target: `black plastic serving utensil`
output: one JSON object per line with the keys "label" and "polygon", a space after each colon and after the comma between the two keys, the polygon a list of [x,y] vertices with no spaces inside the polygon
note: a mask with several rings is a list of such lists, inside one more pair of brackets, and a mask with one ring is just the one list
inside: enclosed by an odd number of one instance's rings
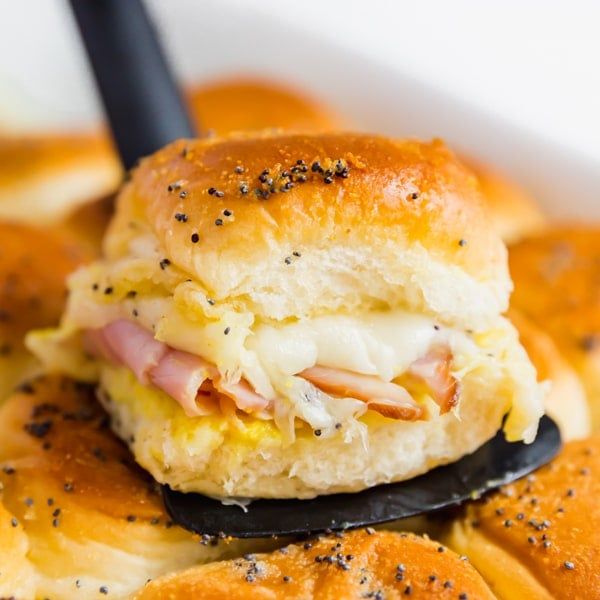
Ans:
{"label": "black plastic serving utensil", "polygon": [[[507,444],[501,433],[474,453],[453,464],[435,469],[426,474],[406,482],[378,486],[359,493],[321,496],[311,500],[261,500],[251,503],[245,513],[237,506],[224,506],[221,502],[196,494],[181,494],[163,485],[163,495],[166,507],[174,521],[186,528],[202,534],[217,535],[221,533],[244,538],[315,533],[329,529],[337,530],[386,522],[455,505],[526,474],[550,460],[560,448],[560,437],[556,425],[546,417],[541,422],[538,437],[532,445]],[[195,132],[160,47],[155,32],[140,0],[69,0],[89,57],[101,96],[124,167],[129,170],[137,160],[179,137],[194,137]]]}
{"label": "black plastic serving utensil", "polygon": [[134,166],[139,158],[148,155],[177,138],[197,136],[195,132],[180,94],[166,62],[155,31],[141,0],[69,0],[74,15],[94,73],[95,78],[120,156],[126,170]]}
{"label": "black plastic serving utensil", "polygon": [[244,538],[296,535],[341,530],[382,523],[454,506],[518,479],[551,460],[561,447],[559,429],[549,417],[542,417],[536,440],[530,445],[506,442],[502,433],[498,433],[494,438],[476,451],[455,463],[441,467],[408,481],[377,486],[358,493],[321,496],[310,500],[258,500],[249,504],[245,513],[239,506],[225,506],[219,501],[197,494],[184,494],[163,486],[163,496],[166,507],[173,521],[185,528],[200,534],[223,535]]}

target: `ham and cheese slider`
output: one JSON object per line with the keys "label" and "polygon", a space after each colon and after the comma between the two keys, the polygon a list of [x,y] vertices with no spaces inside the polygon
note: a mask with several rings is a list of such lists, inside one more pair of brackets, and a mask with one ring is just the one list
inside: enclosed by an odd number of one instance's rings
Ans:
{"label": "ham and cheese slider", "polygon": [[71,276],[69,301],[60,330],[30,335],[30,344],[51,368],[100,383],[100,398],[112,416],[114,430],[129,443],[137,459],[158,480],[175,488],[220,497],[311,497],[319,494],[360,490],[377,484],[409,478],[474,451],[503,427],[509,440],[533,440],[542,411],[543,390],[512,326],[501,314],[507,307],[510,288],[505,247],[486,220],[475,177],[438,141],[427,143],[334,133],[318,135],[273,135],[178,141],[143,161],[119,195],[117,211],[105,240],[105,258]]}

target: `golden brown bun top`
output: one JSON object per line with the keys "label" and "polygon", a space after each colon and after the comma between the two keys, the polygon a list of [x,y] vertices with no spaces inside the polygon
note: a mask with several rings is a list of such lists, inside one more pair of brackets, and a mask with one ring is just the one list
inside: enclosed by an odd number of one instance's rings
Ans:
{"label": "golden brown bun top", "polygon": [[595,436],[584,440],[568,443],[557,458],[531,476],[503,488],[486,501],[471,506],[467,516],[478,532],[517,558],[555,598],[600,598],[600,571],[598,567],[600,550],[600,436]]}
{"label": "golden brown bun top", "polygon": [[562,351],[572,356],[593,352],[600,348],[600,228],[574,227],[555,228],[525,240],[512,247],[509,254],[510,269],[515,283],[515,291],[512,298],[513,305],[553,335]]}
{"label": "golden brown bun top", "polygon": [[[120,528],[132,522],[148,522],[157,518],[163,528],[167,518],[160,499],[150,478],[135,465],[126,447],[110,432],[107,417],[95,400],[93,389],[59,377],[44,377],[22,386],[20,391],[8,400],[0,410],[0,429],[2,433],[2,443],[0,449],[0,480],[3,484],[3,500],[7,506],[22,504],[22,498],[29,497],[35,499],[35,515],[39,518],[46,514],[50,528],[56,506],[61,508],[62,524],[69,527],[69,518],[76,519],[80,510],[92,511],[120,521]],[[47,498],[52,498],[52,509],[48,505]],[[131,515],[135,521],[126,520]]]}
{"label": "golden brown bun top", "polygon": [[[396,268],[404,262],[403,250],[423,247],[430,258],[492,288],[502,304],[509,288],[504,245],[491,229],[485,214],[475,178],[439,140],[430,142],[398,141],[372,135],[332,133],[317,135],[288,134],[235,137],[211,140],[180,140],[144,160],[119,198],[118,214],[111,227],[107,248],[112,257],[128,253],[123,239],[136,234],[131,221],[145,218],[156,234],[167,259],[199,281],[217,298],[227,296],[253,270],[263,273],[252,284],[254,289],[265,283],[265,272],[290,279],[294,268],[289,264],[310,260],[320,251],[331,252],[344,247],[370,253],[378,269]],[[311,271],[326,268],[315,264]],[[313,299],[321,291],[314,287]],[[327,261],[340,262],[328,255]]]}
{"label": "golden brown bun top", "polygon": [[252,598],[287,599],[334,598],[372,598],[399,599],[408,596],[418,598],[468,598],[482,600],[494,598],[491,592],[475,569],[456,554],[437,543],[413,534],[357,531],[348,533],[340,537],[328,536],[315,541],[291,545],[270,554],[248,555],[242,559],[213,563],[164,577],[150,583],[136,595],[137,600],[194,598],[203,600],[227,598],[232,600]]}
{"label": "golden brown bun top", "polygon": [[18,136],[0,136],[0,189],[14,183],[19,184],[25,179],[33,175],[64,169],[81,163],[99,161],[104,162],[109,160],[113,162],[116,169],[118,165],[109,142],[105,136],[96,133],[84,134],[57,134]]}
{"label": "golden brown bun top", "polygon": [[199,131],[211,131],[221,136],[235,131],[255,131],[271,128],[280,128],[301,131],[312,131],[329,130],[339,125],[339,120],[324,107],[311,98],[296,90],[277,83],[257,78],[235,78],[227,79],[196,87],[188,91],[188,104],[195,120]]}
{"label": "golden brown bun top", "polygon": [[67,291],[65,283],[66,276],[79,266],[87,256],[73,241],[60,238],[52,232],[12,223],[0,223],[0,343],[7,344],[20,343],[20,339],[30,329],[48,327],[58,323],[63,309]]}
{"label": "golden brown bun top", "polygon": [[475,173],[479,181],[481,189],[490,213],[494,228],[506,243],[513,243],[543,228],[546,220],[540,208],[531,196],[515,182],[489,166],[473,159],[461,156],[462,161]]}

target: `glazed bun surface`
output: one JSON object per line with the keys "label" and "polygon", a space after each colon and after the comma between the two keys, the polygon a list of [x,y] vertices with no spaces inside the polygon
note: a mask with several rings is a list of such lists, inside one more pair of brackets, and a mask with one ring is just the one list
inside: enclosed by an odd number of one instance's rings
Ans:
{"label": "glazed bun surface", "polygon": [[[475,179],[439,141],[424,143],[392,140],[365,135],[327,134],[315,136],[285,134],[256,137],[234,137],[223,140],[177,141],[144,161],[119,199],[118,210],[105,246],[110,259],[126,253],[127,242],[136,232],[130,224],[142,220],[152,229],[169,261],[203,284],[215,300],[233,300],[250,305],[255,314],[277,319],[329,311],[403,306],[435,313],[445,320],[463,323],[494,316],[507,307],[509,288],[505,249],[485,217]],[[281,172],[290,172],[292,179],[307,178],[280,192],[290,179]],[[315,163],[333,175],[311,171]],[[307,171],[291,174],[292,168],[305,165]],[[190,241],[195,233],[200,237],[197,243]],[[239,191],[246,184],[249,193]]]}
{"label": "glazed bun surface", "polygon": [[[151,479],[135,465],[126,448],[109,430],[106,415],[96,403],[92,389],[59,377],[44,377],[27,384],[0,409],[0,429],[3,435],[0,450],[0,500],[19,526],[6,528],[7,516],[0,525],[0,565],[21,561],[24,547],[33,572],[30,580],[34,593],[23,594],[22,598],[102,598],[106,589],[110,597],[125,598],[150,578],[204,561],[235,555],[248,549],[248,544],[223,542],[201,545],[200,538],[172,525]],[[5,573],[2,568],[0,591],[6,590]]]}
{"label": "glazed bun surface", "polygon": [[64,308],[67,293],[66,277],[87,258],[75,242],[59,238],[56,234],[24,225],[0,222],[0,403],[17,384],[39,370],[39,363],[25,348],[23,338],[29,330],[57,325]]}
{"label": "glazed bun surface", "polygon": [[597,501],[600,490],[600,437],[596,436],[587,439],[568,443],[556,459],[530,476],[503,488],[485,501],[469,505],[465,516],[454,524],[447,542],[456,551],[466,554],[500,599],[537,598],[600,598],[600,572],[598,565],[600,558],[600,506]]}
{"label": "glazed bun surface", "polygon": [[17,137],[0,137],[0,218],[36,225],[54,225],[78,207],[93,199],[114,191],[121,180],[121,168],[106,138],[98,134],[67,134]]}
{"label": "glazed bun surface", "polygon": [[491,218],[493,228],[508,245],[514,243],[525,237],[538,232],[544,228],[547,220],[534,199],[523,189],[519,185],[491,167],[471,158],[461,157],[463,161],[476,175]]}
{"label": "glazed bun surface", "polygon": [[564,357],[550,335],[514,308],[509,311],[508,316],[519,332],[519,338],[535,367],[540,382],[550,381],[550,389],[545,398],[545,406],[547,414],[553,418],[559,426],[563,441],[587,437],[591,432],[591,419],[585,391],[577,373]]}
{"label": "glazed bun surface", "polygon": [[329,130],[339,126],[340,119],[313,99],[297,90],[270,81],[257,78],[234,78],[219,80],[207,84],[190,88],[187,93],[188,105],[200,131],[208,131],[220,136],[237,131],[258,131],[270,128],[279,128],[297,131],[318,131]]}
{"label": "glazed bun surface", "polygon": [[491,600],[494,596],[476,571],[456,554],[437,543],[416,535],[403,533],[355,531],[339,536],[328,536],[302,544],[291,545],[269,554],[251,555],[238,560],[214,563],[163,577],[148,584],[135,596],[136,600],[197,598],[204,600],[226,598],[233,600],[255,598],[307,600],[321,598],[382,598],[398,600],[407,596],[418,598],[467,598],[481,600]]}
{"label": "glazed bun surface", "polygon": [[596,227],[574,226],[555,228],[525,240],[510,249],[510,267],[515,283],[512,305],[552,337],[560,352],[578,373],[586,392],[592,418],[592,429],[598,431],[600,427],[600,232]]}

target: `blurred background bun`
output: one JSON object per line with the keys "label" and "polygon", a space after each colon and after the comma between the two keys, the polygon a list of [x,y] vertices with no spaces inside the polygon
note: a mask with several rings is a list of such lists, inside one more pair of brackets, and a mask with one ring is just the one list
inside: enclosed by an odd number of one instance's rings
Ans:
{"label": "blurred background bun", "polygon": [[[0,447],[0,500],[11,516],[2,517],[0,528],[0,564],[22,566],[23,547],[28,545],[27,555],[35,574],[33,580],[35,594],[27,593],[17,597],[56,598],[124,598],[151,578],[204,561],[240,554],[252,547],[264,548],[260,541],[241,542],[203,539],[171,524],[153,481],[135,465],[126,448],[109,430],[106,416],[95,400],[93,389],[59,377],[43,377],[25,385],[0,408],[0,429],[2,436]],[[6,580],[8,575],[3,568],[0,577],[0,591],[9,590],[14,595]],[[14,519],[18,527],[6,527],[7,520]],[[9,577],[17,577],[19,571],[12,571]]]}
{"label": "blurred background bun", "polygon": [[0,223],[0,403],[19,382],[39,371],[40,365],[24,346],[23,338],[28,331],[35,328],[43,328],[58,325],[67,296],[66,277],[88,257],[75,240],[33,227],[11,223]]}
{"label": "blurred background bun", "polygon": [[600,437],[596,435],[588,439],[567,443],[557,458],[531,475],[503,488],[481,501],[467,505],[465,514],[455,521],[446,540],[455,551],[466,554],[475,568],[482,574],[499,599],[555,598],[559,599],[600,599],[600,502]]}
{"label": "blurred background bun", "polygon": [[115,191],[121,179],[121,169],[110,145],[104,136],[97,133],[66,133],[0,137],[0,218],[36,225],[52,226],[65,218],[81,205]]}
{"label": "blurred background bun", "polygon": [[0,598],[7,598],[29,599],[35,596],[36,583],[33,568],[27,557],[29,546],[27,536],[24,531],[23,526],[13,514],[6,510],[0,500]]}
{"label": "blurred background bun", "polygon": [[547,221],[536,201],[518,184],[491,166],[470,157],[461,156],[461,160],[476,174],[482,193],[486,201],[494,228],[508,245],[544,228]]}
{"label": "blurred background bun", "polygon": [[508,316],[519,332],[519,338],[536,369],[539,382],[549,382],[549,388],[545,400],[546,411],[556,422],[560,427],[562,439],[566,441],[585,437],[591,433],[591,424],[590,413],[584,388],[576,371],[563,356],[551,336],[516,309],[511,307]]}
{"label": "blurred background bun", "polygon": [[564,357],[579,375],[587,396],[591,413],[593,430],[600,431],[600,230],[592,226],[557,226],[522,241],[511,248],[509,255],[510,268],[515,287],[511,305],[550,336]]}
{"label": "blurred background bun", "polygon": [[437,599],[492,600],[494,596],[481,577],[469,563],[450,550],[431,540],[411,534],[361,530],[333,536],[326,536],[282,548],[270,554],[249,555],[241,559],[210,564],[165,576],[146,585],[134,598],[138,600],[155,600],[167,598],[174,600],[194,599],[205,600],[263,598],[272,600],[348,599],[352,598],[397,599],[408,597]]}
{"label": "blurred background bun", "polygon": [[279,83],[258,78],[236,77],[211,82],[190,88],[187,93],[189,107],[200,132],[207,132],[220,136],[236,131],[256,131],[275,128],[302,132],[332,130],[343,126],[343,120],[327,107],[311,96],[297,89]]}

